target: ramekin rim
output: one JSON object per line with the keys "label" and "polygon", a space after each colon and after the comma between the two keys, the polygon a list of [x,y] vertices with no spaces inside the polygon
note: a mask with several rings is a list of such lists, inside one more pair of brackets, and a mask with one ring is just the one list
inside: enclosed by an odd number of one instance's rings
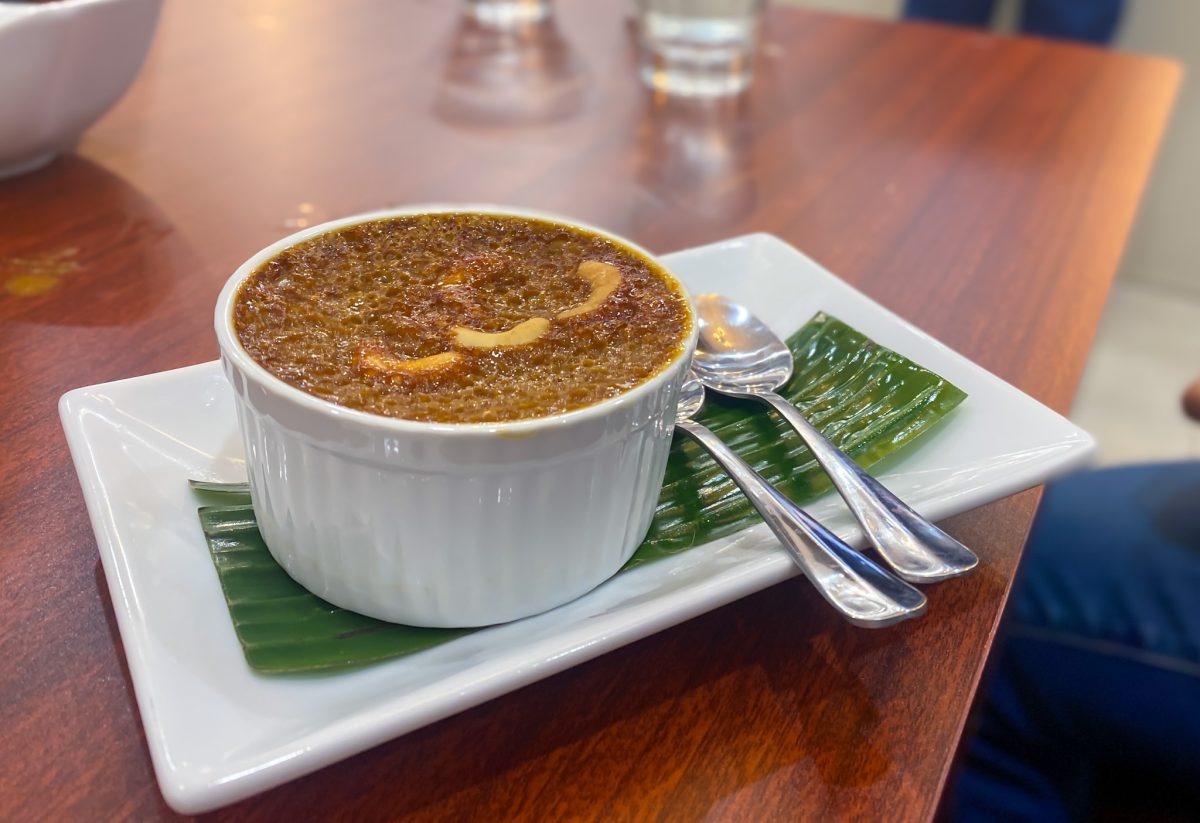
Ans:
{"label": "ramekin rim", "polygon": [[[686,368],[697,345],[699,326],[690,292],[680,279],[652,253],[630,240],[588,223],[545,211],[492,204],[429,203],[381,209],[334,219],[290,234],[261,249],[241,264],[227,280],[217,298],[214,317],[217,340],[222,355],[239,373],[265,390],[326,418],[360,425],[390,434],[442,434],[466,436],[525,436],[543,429],[558,429],[606,416],[656,391],[681,367]],[[315,236],[349,226],[386,218],[436,213],[472,213],[535,218],[594,232],[655,262],[678,286],[687,306],[690,330],[678,354],[647,380],[616,396],[573,410],[540,417],[494,422],[451,423],[394,418],[336,404],[291,385],[270,372],[249,355],[235,333],[232,321],[234,299],[242,282],[264,262],[289,247]]]}

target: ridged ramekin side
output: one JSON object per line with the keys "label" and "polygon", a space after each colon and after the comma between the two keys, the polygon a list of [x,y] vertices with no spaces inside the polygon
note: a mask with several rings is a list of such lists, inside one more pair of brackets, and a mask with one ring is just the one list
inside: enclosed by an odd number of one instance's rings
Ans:
{"label": "ridged ramekin side", "polygon": [[522,437],[529,460],[511,460],[513,442],[505,437],[475,438],[466,452],[459,441],[449,453],[462,464],[456,470],[441,452],[436,462],[425,459],[437,450],[437,437],[392,438],[388,446],[352,441],[331,449],[328,432],[305,433],[283,424],[255,403],[243,380],[232,374],[245,444],[253,499],[260,529],[274,557],[303,586],[334,604],[386,620],[424,626],[485,625],[523,617],[553,608],[594,588],[617,571],[637,547],[650,524],[670,445],[675,402],[684,370],[678,366],[657,389],[609,415],[580,422],[574,437],[552,430]]}

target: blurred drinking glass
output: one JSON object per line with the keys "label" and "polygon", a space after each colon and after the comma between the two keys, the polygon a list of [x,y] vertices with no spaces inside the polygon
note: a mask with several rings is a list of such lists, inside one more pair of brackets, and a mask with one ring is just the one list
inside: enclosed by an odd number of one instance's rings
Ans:
{"label": "blurred drinking glass", "polygon": [[[550,3],[473,0],[466,7],[451,38],[449,54],[435,93],[433,111],[437,117],[448,124],[467,127],[490,126],[541,126],[574,117],[583,107],[587,78],[585,69],[549,11]],[[530,17],[510,14],[513,7]],[[534,14],[544,4],[547,14]]]}
{"label": "blurred drinking glass", "polygon": [[690,97],[716,97],[738,94],[751,83],[753,58],[757,41],[759,22],[766,0],[637,0],[642,55],[640,72],[644,82],[653,89],[674,95]]}
{"label": "blurred drinking glass", "polygon": [[467,13],[481,23],[492,25],[511,25],[543,21],[550,17],[552,12],[551,0],[467,0]]}

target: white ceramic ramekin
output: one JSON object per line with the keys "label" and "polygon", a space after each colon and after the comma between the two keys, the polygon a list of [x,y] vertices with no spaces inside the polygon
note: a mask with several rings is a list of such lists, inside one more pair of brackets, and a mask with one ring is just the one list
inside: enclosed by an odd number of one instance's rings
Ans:
{"label": "white ceramic ramekin", "polygon": [[234,388],[255,511],[261,532],[274,558],[303,586],[336,605],[385,620],[424,626],[474,626],[503,622],[542,612],[582,595],[618,571],[644,537],[654,513],[670,446],[678,393],[696,344],[696,318],[681,354],[650,380],[615,398],[564,414],[500,424],[439,424],[388,418],[335,405],[286,384],[254,361],[239,343],[232,324],[232,309],[239,286],[260,265],[295,243],[340,227],[392,216],[451,211],[499,213],[553,220],[605,236],[653,259],[644,249],[600,229],[550,215],[493,206],[436,205],[381,211],[326,223],[292,235],[264,249],[241,266],[228,281],[217,302],[215,322],[223,367]]}

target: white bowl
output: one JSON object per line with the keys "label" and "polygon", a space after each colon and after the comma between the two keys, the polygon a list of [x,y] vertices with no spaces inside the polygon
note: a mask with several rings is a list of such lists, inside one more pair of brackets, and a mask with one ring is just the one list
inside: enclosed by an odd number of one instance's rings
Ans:
{"label": "white bowl", "polygon": [[257,253],[234,273],[218,298],[215,320],[223,367],[234,388],[255,511],[260,529],[273,557],[303,586],[334,604],[381,619],[421,626],[478,626],[507,621],[545,611],[584,594],[614,574],[643,540],[653,516],[668,456],[679,389],[696,345],[695,316],[683,351],[657,375],[620,396],[568,413],[498,424],[441,424],[395,419],[338,406],[288,385],[255,362],[237,340],[231,314],[239,285],[262,264],[295,243],[343,226],[394,216],[451,211],[499,213],[553,220],[600,234],[652,259],[648,252],[603,230],[550,215],[498,207],[437,205],[381,211],[334,221],[294,234]]}
{"label": "white bowl", "polygon": [[0,179],[36,169],[74,145],[84,131],[117,101],[136,76],[151,42],[162,0],[62,0],[45,4],[0,3]]}

